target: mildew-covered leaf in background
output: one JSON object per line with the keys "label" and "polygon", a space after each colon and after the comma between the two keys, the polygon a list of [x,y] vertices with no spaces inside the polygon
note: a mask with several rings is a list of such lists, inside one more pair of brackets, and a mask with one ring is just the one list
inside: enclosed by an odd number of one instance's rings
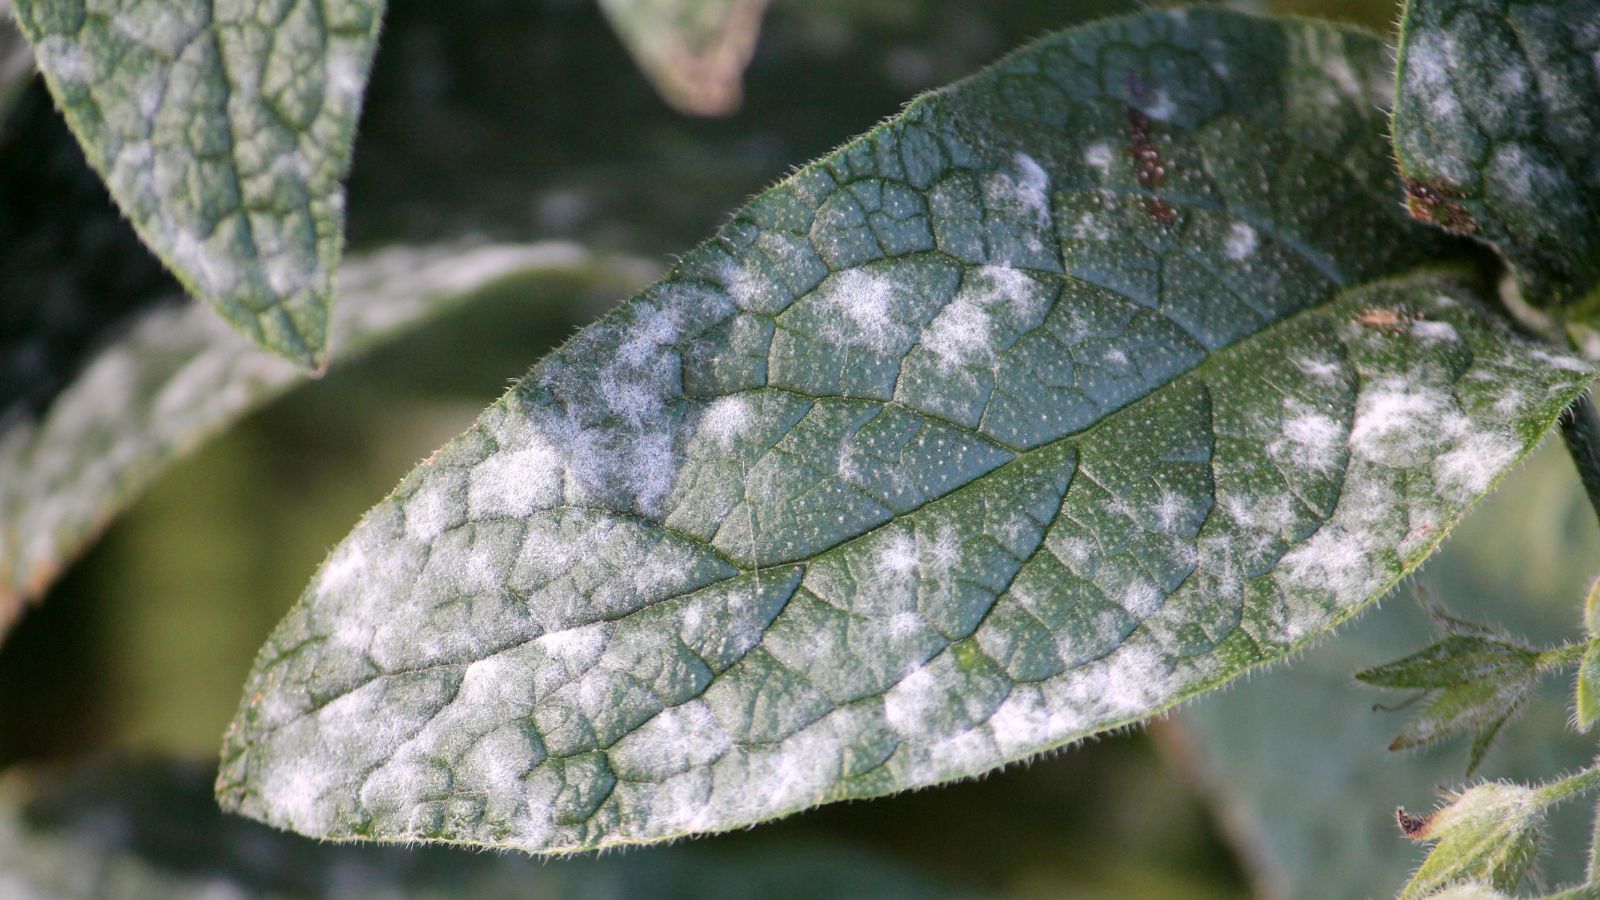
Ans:
{"label": "mildew-covered leaf in background", "polygon": [[12,19],[10,0],[0,0],[0,132],[4,129],[3,121],[17,96],[34,72],[33,56],[25,41],[16,29]]}
{"label": "mildew-covered leaf in background", "polygon": [[984,896],[933,882],[861,851],[831,843],[744,847],[735,852],[702,846],[658,848],[648,852],[548,863],[507,856],[463,854],[441,849],[324,845],[219,813],[209,791],[211,773],[207,767],[164,760],[84,764],[65,770],[13,769],[0,779],[0,894],[10,898],[157,900],[212,900],[216,898],[347,897],[425,898],[454,897],[560,900],[621,900],[643,896],[667,898],[809,898],[821,896],[907,900]]}
{"label": "mildew-covered leaf in background", "polygon": [[[0,437],[0,638],[31,599],[37,599],[66,563],[117,513],[177,459],[251,410],[306,379],[306,373],[278,357],[255,348],[198,305],[174,297],[128,319],[119,338],[104,345],[86,361],[80,374],[38,413],[9,415]],[[350,356],[458,304],[466,303],[496,283],[571,276],[607,284],[620,291],[638,285],[640,266],[624,257],[593,254],[569,243],[522,245],[460,243],[430,248],[399,247],[350,257],[339,278],[341,301],[332,319],[340,330],[333,346]]]}
{"label": "mildew-covered leaf in background", "polygon": [[1600,308],[1600,140],[1600,0],[1409,0],[1403,21],[1399,63],[1399,92],[1393,127],[1395,150],[1406,185],[1408,207],[1416,218],[1486,241],[1502,253],[1514,269],[1526,299],[1537,306],[1576,306],[1570,315],[1588,319]]}
{"label": "mildew-covered leaf in background", "polygon": [[208,301],[253,342],[312,369],[325,361],[333,278],[343,241],[343,186],[382,10],[382,0],[217,4],[200,0],[120,0],[92,9],[81,0],[15,0],[17,22],[33,47],[57,103],[117,202],[146,242],[193,294]]}
{"label": "mildew-covered leaf in background", "polygon": [[1427,264],[1460,245],[1404,217],[1384,138],[1385,51],[1376,39],[1331,27],[1197,9],[1115,20],[1059,34],[937,94],[767,191],[657,284],[547,358],[468,430],[421,465],[341,543],[261,653],[227,740],[217,789],[225,807],[321,837],[446,841],[548,852],[648,841],[736,827],[815,805],[965,777],[1158,712],[1323,634],[1419,564],[1468,505],[1529,449],[1595,374],[1588,364],[1518,340],[1485,309],[1472,269]]}
{"label": "mildew-covered leaf in background", "polygon": [[733,112],[741,101],[743,73],[753,54],[767,0],[600,0],[600,5],[631,54],[665,100],[684,112],[701,115],[723,115]]}

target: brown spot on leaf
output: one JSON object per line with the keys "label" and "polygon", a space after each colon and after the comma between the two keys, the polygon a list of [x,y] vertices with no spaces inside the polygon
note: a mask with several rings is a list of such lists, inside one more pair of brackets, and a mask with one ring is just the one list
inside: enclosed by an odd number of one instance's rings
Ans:
{"label": "brown spot on leaf", "polygon": [[1403,807],[1397,807],[1395,813],[1395,819],[1398,826],[1405,836],[1414,840],[1421,840],[1428,823],[1427,818],[1409,815]]}
{"label": "brown spot on leaf", "polygon": [[[1137,181],[1142,188],[1153,192],[1164,184],[1168,169],[1154,138],[1149,117],[1144,112],[1129,106],[1127,113],[1128,146]],[[1143,207],[1151,217],[1164,224],[1170,224],[1176,217],[1173,207],[1164,200],[1153,198],[1144,198]]]}
{"label": "brown spot on leaf", "polygon": [[1421,317],[1403,308],[1385,307],[1366,307],[1356,314],[1353,321],[1369,329],[1386,333],[1396,333],[1404,331]]}
{"label": "brown spot on leaf", "polygon": [[1439,181],[1430,182],[1408,177],[1404,179],[1407,212],[1415,219],[1439,226],[1450,231],[1463,234],[1477,233],[1478,227],[1470,212],[1459,201],[1465,196],[1459,188],[1447,182]]}

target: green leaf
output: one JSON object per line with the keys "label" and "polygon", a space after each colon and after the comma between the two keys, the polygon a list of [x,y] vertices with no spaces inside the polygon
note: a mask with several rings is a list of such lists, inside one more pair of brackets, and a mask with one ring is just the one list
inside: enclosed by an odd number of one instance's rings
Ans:
{"label": "green leaf", "polygon": [[[126,332],[91,356],[80,374],[37,415],[13,415],[0,432],[0,638],[30,601],[38,598],[60,570],[118,513],[175,461],[253,409],[308,379],[305,371],[250,345],[200,306],[174,298],[140,310],[122,324]],[[464,242],[434,247],[399,247],[353,256],[341,270],[335,348],[350,358],[419,322],[471,300],[500,283],[573,275],[620,287],[635,287],[638,267],[619,257],[594,254],[567,243],[473,245]]]}
{"label": "green leaf", "polygon": [[819,841],[741,847],[735,852],[707,846],[661,848],[623,855],[547,862],[501,856],[463,854],[440,848],[408,848],[322,844],[219,813],[209,793],[210,773],[202,766],[163,760],[103,762],[58,771],[23,769],[9,771],[0,784],[0,890],[8,897],[180,900],[228,897],[540,898],[544,900],[620,900],[643,896],[667,898],[811,898],[821,896],[907,900],[984,896],[937,884],[857,849]]}
{"label": "green leaf", "polygon": [[1402,26],[1398,95],[1393,128],[1396,154],[1407,185],[1408,206],[1415,217],[1489,242],[1511,262],[1526,299],[1537,305],[1570,305],[1575,317],[1592,315],[1600,306],[1600,146],[1600,28],[1600,0],[1495,0],[1472,4],[1457,0],[1408,0]]}
{"label": "green leaf", "polygon": [[1446,615],[1436,615],[1450,635],[1421,651],[1394,662],[1357,672],[1355,678],[1374,686],[1401,689],[1421,689],[1430,701],[1419,715],[1412,718],[1390,745],[1391,750],[1411,750],[1465,730],[1475,732],[1466,773],[1470,777],[1505,724],[1516,715],[1539,679],[1543,654],[1503,636],[1489,637],[1490,629]]}
{"label": "green leaf", "polygon": [[1375,39],[1325,26],[1198,10],[1115,20],[1057,35],[939,93],[764,193],[660,282],[545,360],[466,432],[419,467],[342,542],[259,657],[225,747],[218,794],[224,806],[300,832],[343,838],[438,840],[550,852],[649,841],[744,825],[827,801],[878,795],[967,776],[1145,717],[1291,651],[1345,619],[1423,560],[1462,512],[1536,441],[1594,375],[1588,364],[1525,344],[1485,311],[1468,270],[1418,265],[1454,247],[1402,216],[1383,136],[1384,49]]}
{"label": "green leaf", "polygon": [[1493,639],[1476,635],[1451,635],[1445,639],[1405,658],[1356,673],[1357,679],[1375,686],[1401,689],[1416,688],[1426,689],[1445,688],[1483,680],[1504,680],[1508,678],[1534,674],[1540,657],[1538,652],[1527,646],[1503,639]]}
{"label": "green leaf", "polygon": [[207,300],[253,342],[313,370],[325,363],[334,271],[341,251],[345,176],[382,9],[381,0],[220,5],[204,0],[123,0],[92,10],[81,0],[16,0],[17,21],[33,47],[54,96],[93,165],[141,236],[193,294]]}
{"label": "green leaf", "polygon": [[742,75],[753,54],[767,0],[600,0],[600,5],[641,69],[646,73],[664,99],[682,111],[702,115],[727,115],[740,104]]}

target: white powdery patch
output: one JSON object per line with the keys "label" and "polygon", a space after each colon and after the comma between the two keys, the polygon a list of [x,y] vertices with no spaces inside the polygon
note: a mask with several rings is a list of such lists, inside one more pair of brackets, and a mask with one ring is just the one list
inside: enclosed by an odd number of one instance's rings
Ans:
{"label": "white powdery patch", "polygon": [[1225,253],[1228,259],[1236,261],[1244,260],[1254,255],[1258,248],[1260,243],[1259,235],[1255,228],[1244,222],[1236,222],[1231,225],[1224,244]]}
{"label": "white powdery patch", "polygon": [[1130,615],[1139,620],[1143,620],[1149,618],[1161,609],[1165,596],[1159,586],[1149,580],[1139,580],[1131,583],[1121,592],[1119,603]]}
{"label": "white powdery patch", "polygon": [[1446,36],[1429,31],[1413,35],[1406,49],[1405,73],[1429,98],[1429,111],[1434,117],[1444,119],[1460,115],[1460,104],[1450,80],[1450,72],[1455,62],[1455,42]]}
{"label": "white powdery patch", "polygon": [[1170,121],[1178,110],[1168,91],[1161,89],[1155,92],[1153,99],[1142,104],[1143,112],[1151,119],[1158,121]]}
{"label": "white powdery patch", "polygon": [[1294,362],[1297,369],[1309,377],[1319,382],[1326,384],[1332,383],[1338,380],[1342,368],[1340,363],[1334,360],[1307,356],[1297,358]]}
{"label": "white powdery patch", "polygon": [[526,448],[496,452],[472,468],[469,477],[468,498],[469,508],[474,519],[494,517],[525,517],[540,509],[546,509],[560,502],[567,459],[562,451],[535,435]]}
{"label": "white powdery patch", "polygon": [[405,527],[408,535],[417,540],[429,541],[437,537],[462,519],[462,512],[455,503],[450,481],[433,472],[433,477],[427,478],[424,483],[404,504]]}
{"label": "white powdery patch", "polygon": [[261,796],[270,798],[274,815],[291,828],[304,833],[324,833],[333,823],[333,808],[323,798],[337,786],[336,769],[320,759],[284,759],[275,757],[259,776]]}
{"label": "white powdery patch", "polygon": [[1270,456],[1281,465],[1318,472],[1328,471],[1336,467],[1345,446],[1345,433],[1341,425],[1331,417],[1294,398],[1285,398],[1284,403],[1284,417],[1281,437],[1269,443],[1267,449]]}
{"label": "white powdery patch", "polygon": [[874,571],[883,576],[897,578],[915,573],[918,563],[915,535],[907,531],[898,531],[886,539],[874,558]]}
{"label": "white powdery patch", "polygon": [[948,698],[948,692],[931,670],[932,663],[915,670],[899,681],[884,697],[884,716],[890,727],[903,736],[918,736],[935,729],[935,722]]}
{"label": "white powdery patch", "polygon": [[1045,298],[1039,285],[1023,271],[1008,267],[984,266],[968,271],[960,291],[922,331],[920,342],[949,366],[991,365],[1004,348],[997,334],[998,326],[997,317],[1008,312],[1019,332],[1036,327],[1046,312]]}
{"label": "white powdery patch", "polygon": [[331,98],[342,108],[347,108],[358,101],[364,89],[368,62],[368,49],[358,42],[340,40],[331,40],[327,47],[325,66],[326,77],[325,82],[331,89]]}
{"label": "white powdery patch", "polygon": [[1589,373],[1594,371],[1594,365],[1580,358],[1565,354],[1556,353],[1536,348],[1527,351],[1532,357],[1544,366],[1558,369],[1563,371]]}
{"label": "white powdery patch", "polygon": [[[1322,527],[1307,540],[1285,554],[1277,570],[1291,599],[1301,592],[1331,592],[1338,605],[1349,606],[1363,601],[1374,591],[1381,579],[1381,573],[1374,572],[1373,561],[1379,549],[1376,532],[1359,524],[1352,527],[1337,519]],[[1301,613],[1291,610],[1288,618],[1282,623],[1283,639],[1293,641],[1322,623],[1325,614],[1317,609]]]}
{"label": "white powdery patch", "polygon": [[694,700],[664,710],[644,724],[619,740],[610,752],[614,764],[622,769],[657,777],[661,777],[708,765],[728,752],[733,746],[731,738],[718,722],[709,707],[702,700]]}
{"label": "white powdery patch", "polygon": [[48,73],[61,83],[69,85],[82,84],[90,79],[91,65],[82,48],[76,40],[62,35],[48,35],[36,44],[34,50],[41,71]]}
{"label": "white powdery patch", "polygon": [[1412,323],[1409,330],[1412,336],[1429,343],[1460,341],[1460,335],[1452,325],[1446,322],[1432,320],[1420,319]]}
{"label": "white powdery patch", "polygon": [[1355,100],[1364,100],[1364,92],[1348,60],[1343,54],[1330,52],[1323,61],[1323,70],[1346,97]]}
{"label": "white powdery patch", "polygon": [[1385,377],[1358,397],[1355,416],[1350,435],[1350,446],[1356,455],[1389,465],[1411,466],[1424,460],[1442,439],[1462,433],[1471,424],[1456,409],[1448,394],[1442,390],[1417,383],[1410,378]]}
{"label": "white powdery patch", "polygon": [[838,313],[842,320],[829,326],[824,335],[838,343],[865,348],[888,354],[901,353],[914,337],[913,328],[894,316],[902,288],[892,279],[864,268],[853,268],[838,274],[827,283],[823,303]]}
{"label": "white powdery patch", "polygon": [[1452,499],[1466,503],[1486,491],[1500,473],[1506,470],[1518,457],[1522,451],[1522,446],[1513,436],[1495,431],[1477,431],[1468,435],[1453,448],[1436,459],[1433,464],[1433,474],[1436,487]]}
{"label": "white powdery patch", "polygon": [[550,632],[538,638],[534,643],[549,656],[551,662],[560,662],[572,671],[585,669],[593,665],[605,650],[609,633],[606,622],[598,622],[592,624]]}
{"label": "white powdery patch", "polygon": [[1113,151],[1108,141],[1097,141],[1087,146],[1083,155],[1084,163],[1097,170],[1103,175],[1109,174],[1113,160]]}
{"label": "white powdery patch", "polygon": [[742,395],[729,395],[717,399],[707,406],[700,418],[697,432],[727,450],[755,424],[755,409],[751,399]]}
{"label": "white powdery patch", "polygon": [[1059,738],[1098,729],[1117,722],[1145,717],[1171,700],[1175,692],[1173,677],[1174,667],[1158,649],[1147,644],[1129,641],[1104,657],[1066,673],[1046,684],[1051,736]]}
{"label": "white powdery patch", "polygon": [[1032,211],[1037,221],[1047,223],[1051,220],[1050,197],[1050,180],[1048,175],[1035,159],[1024,153],[1017,153],[1012,159],[1021,177],[1017,185],[1017,198],[1025,209]]}

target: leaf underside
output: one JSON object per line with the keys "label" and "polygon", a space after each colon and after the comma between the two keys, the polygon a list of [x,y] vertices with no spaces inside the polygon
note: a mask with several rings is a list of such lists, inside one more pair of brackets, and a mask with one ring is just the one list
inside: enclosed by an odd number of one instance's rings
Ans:
{"label": "leaf underside", "polygon": [[1574,315],[1588,319],[1600,309],[1600,141],[1600,5],[1600,0],[1497,0],[1468,4],[1455,0],[1410,0],[1403,20],[1394,133],[1396,154],[1406,181],[1408,206],[1417,218],[1483,239],[1501,251],[1513,267],[1526,298],[1535,305],[1577,305]]}
{"label": "leaf underside", "polygon": [[[51,399],[39,416],[9,415],[0,431],[0,640],[30,600],[39,598],[61,570],[106,523],[177,460],[245,414],[307,379],[307,373],[277,356],[255,348],[202,307],[172,299],[135,312],[117,337],[89,358],[76,378]],[[333,318],[340,331],[334,347],[351,357],[445,310],[468,301],[498,281],[589,271],[603,264],[622,270],[618,259],[599,260],[572,244],[476,245],[464,242],[434,247],[396,247],[351,257],[339,278],[342,300]]]}
{"label": "leaf underside", "polygon": [[311,369],[325,360],[333,275],[341,250],[346,172],[383,6],[381,0],[253,2],[223,6],[204,0],[118,0],[92,9],[82,0],[15,0],[17,21],[30,43],[57,103],[117,202],[143,239],[193,293],[209,302],[253,342]]}
{"label": "leaf underside", "polygon": [[600,0],[600,5],[630,53],[664,99],[683,112],[702,115],[727,115],[740,106],[743,73],[753,54],[767,0]]}
{"label": "leaf underside", "polygon": [[321,837],[446,841],[553,853],[733,828],[811,806],[970,776],[1163,710],[1327,631],[1420,562],[1470,503],[1531,447],[1593,375],[1588,364],[1524,344],[1485,312],[1470,269],[1422,265],[1459,246],[1404,217],[1384,138],[1385,54],[1378,40],[1331,27],[1199,10],[1144,15],[1061,33],[937,94],[761,195],[659,283],[546,359],[462,435],[420,466],[341,543],[261,653],[226,742],[217,791],[224,807]]}

